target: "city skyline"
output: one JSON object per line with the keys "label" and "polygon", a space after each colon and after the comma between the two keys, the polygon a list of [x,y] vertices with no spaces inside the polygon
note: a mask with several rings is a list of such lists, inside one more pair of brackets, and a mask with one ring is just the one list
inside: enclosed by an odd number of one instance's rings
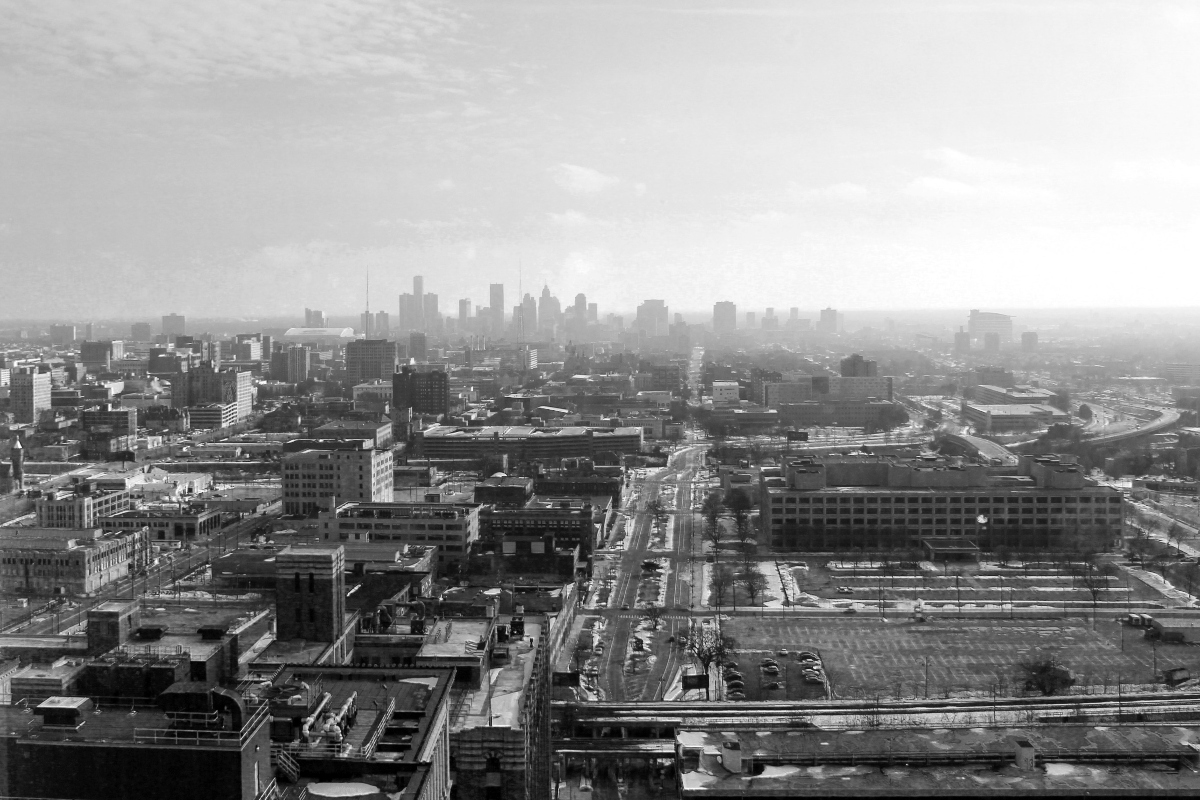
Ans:
{"label": "city skyline", "polygon": [[[357,308],[369,268],[378,308],[389,309],[413,274],[444,275],[443,297],[486,298],[489,283],[568,286],[613,309],[634,285],[640,297],[671,297],[677,308],[706,307],[709,291],[748,307],[767,307],[777,296],[820,297],[822,306],[881,308],[999,306],[1175,306],[1195,294],[1200,163],[1194,41],[1200,18],[1189,5],[835,3],[512,5],[380,6],[360,0],[326,0],[284,17],[257,3],[231,3],[210,11],[132,3],[108,8],[9,3],[0,43],[0,79],[10,103],[0,127],[8,182],[0,197],[0,278],[32,313],[45,280],[57,282],[53,305],[36,313],[80,315],[100,303],[125,317],[147,306],[200,315],[261,315],[282,307]],[[1173,287],[1130,278],[1149,270]],[[229,291],[192,291],[195,282]]]}

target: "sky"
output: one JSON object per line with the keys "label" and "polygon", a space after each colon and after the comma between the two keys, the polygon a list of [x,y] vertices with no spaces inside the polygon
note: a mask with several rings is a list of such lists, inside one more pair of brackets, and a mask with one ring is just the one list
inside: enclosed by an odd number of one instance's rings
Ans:
{"label": "sky", "polygon": [[582,291],[605,312],[629,313],[642,298],[664,298],[674,310],[698,310],[729,299],[742,308],[984,308],[1196,306],[1200,277],[1200,5],[1193,2],[820,1],[428,2],[421,0],[104,0],[0,0],[0,317],[149,317],[172,311],[209,316],[301,314],[305,306],[346,314],[363,309],[369,272],[371,309],[392,311],[418,273],[450,314],[464,296],[486,306],[489,282],[505,282],[507,305],[547,284],[564,302]]}

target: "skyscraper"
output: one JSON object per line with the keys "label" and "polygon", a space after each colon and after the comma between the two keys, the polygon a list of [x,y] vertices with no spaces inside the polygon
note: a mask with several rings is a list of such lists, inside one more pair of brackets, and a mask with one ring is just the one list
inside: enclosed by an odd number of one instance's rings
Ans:
{"label": "skyscraper", "polygon": [[185,316],[173,313],[162,317],[162,333],[170,337],[182,335],[185,333]]}
{"label": "skyscraper", "polygon": [[714,304],[713,311],[713,330],[717,333],[726,333],[735,331],[737,327],[737,311],[736,306],[733,302],[727,301],[720,301]]}
{"label": "skyscraper", "polygon": [[460,330],[465,330],[471,317],[471,300],[468,298],[459,299],[458,306],[458,320]]}
{"label": "skyscraper", "polygon": [[972,309],[969,314],[968,325],[968,331],[973,341],[984,339],[986,347],[986,333],[996,333],[1000,342],[1005,343],[1012,340],[1012,316],[991,312],[983,312],[977,309]]}
{"label": "skyscraper", "polygon": [[505,307],[504,302],[504,285],[501,283],[490,284],[490,304],[489,309],[491,321],[491,334],[498,337],[503,334],[504,326]]}
{"label": "skyscraper", "polygon": [[817,330],[824,333],[839,333],[842,329],[842,315],[834,309],[830,307],[820,311],[820,316],[817,325]]}
{"label": "skyscraper", "polygon": [[669,320],[669,311],[663,299],[647,299],[638,306],[634,327],[650,335],[660,336],[668,334]]}
{"label": "skyscraper", "polygon": [[325,317],[322,310],[305,308],[305,327],[320,328],[326,325]]}
{"label": "skyscraper", "polygon": [[396,370],[397,363],[396,342],[380,339],[365,339],[348,342],[345,351],[345,365],[347,381],[354,383],[389,378]]}

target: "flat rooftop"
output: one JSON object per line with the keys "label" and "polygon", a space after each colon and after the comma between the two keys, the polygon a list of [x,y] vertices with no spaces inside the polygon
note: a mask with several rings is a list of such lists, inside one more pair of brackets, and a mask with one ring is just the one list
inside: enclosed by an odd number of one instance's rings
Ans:
{"label": "flat rooftop", "polygon": [[[459,698],[450,723],[452,732],[479,727],[498,727],[521,728],[520,707],[532,675],[537,644],[544,632],[543,624],[526,616],[524,637],[510,639],[508,643],[509,653],[508,663],[501,667],[490,669],[484,684],[479,690],[466,690]],[[504,624],[511,623],[511,615],[501,615],[498,621]]]}
{"label": "flat rooftop", "polygon": [[510,439],[544,438],[549,439],[586,436],[590,430],[596,437],[629,436],[640,436],[643,429],[636,427],[598,428],[573,426],[557,428],[541,428],[529,426],[496,426],[474,427],[435,426],[423,431],[423,437],[430,438],[490,439],[498,435],[501,440]]}
{"label": "flat rooftop", "polygon": [[[676,740],[687,749],[704,751],[698,763],[687,755],[681,774],[681,794],[685,797],[846,795],[850,796],[935,793],[1010,793],[1043,794],[1053,792],[1083,794],[1093,791],[1139,793],[1194,791],[1200,788],[1200,772],[1175,768],[1180,760],[1195,758],[1196,732],[1183,726],[1061,726],[1016,728],[927,729],[831,731],[812,729],[750,733],[680,731]],[[728,771],[715,759],[726,739],[740,742],[742,759],[766,765],[761,774],[752,776]],[[1023,772],[1014,765],[1017,741],[1029,741],[1039,758],[1036,768]]]}

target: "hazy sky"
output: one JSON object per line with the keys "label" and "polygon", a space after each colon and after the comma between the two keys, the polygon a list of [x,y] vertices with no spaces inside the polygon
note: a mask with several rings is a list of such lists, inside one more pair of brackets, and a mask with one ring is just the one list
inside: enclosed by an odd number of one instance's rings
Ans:
{"label": "hazy sky", "polygon": [[195,315],[275,314],[311,306],[342,313],[361,308],[364,272],[371,270],[372,308],[391,310],[416,273],[451,311],[461,296],[486,305],[488,282],[504,280],[510,307],[516,301],[518,262],[524,265],[524,289],[536,294],[544,280],[564,300],[583,290],[606,311],[631,309],[643,297],[662,297],[680,311],[731,298],[744,310],[765,307],[978,307],[1195,305],[1200,283],[1200,5],[1194,2],[852,2],[459,2],[378,0],[0,1],[0,316],[147,316],[174,310]]}

